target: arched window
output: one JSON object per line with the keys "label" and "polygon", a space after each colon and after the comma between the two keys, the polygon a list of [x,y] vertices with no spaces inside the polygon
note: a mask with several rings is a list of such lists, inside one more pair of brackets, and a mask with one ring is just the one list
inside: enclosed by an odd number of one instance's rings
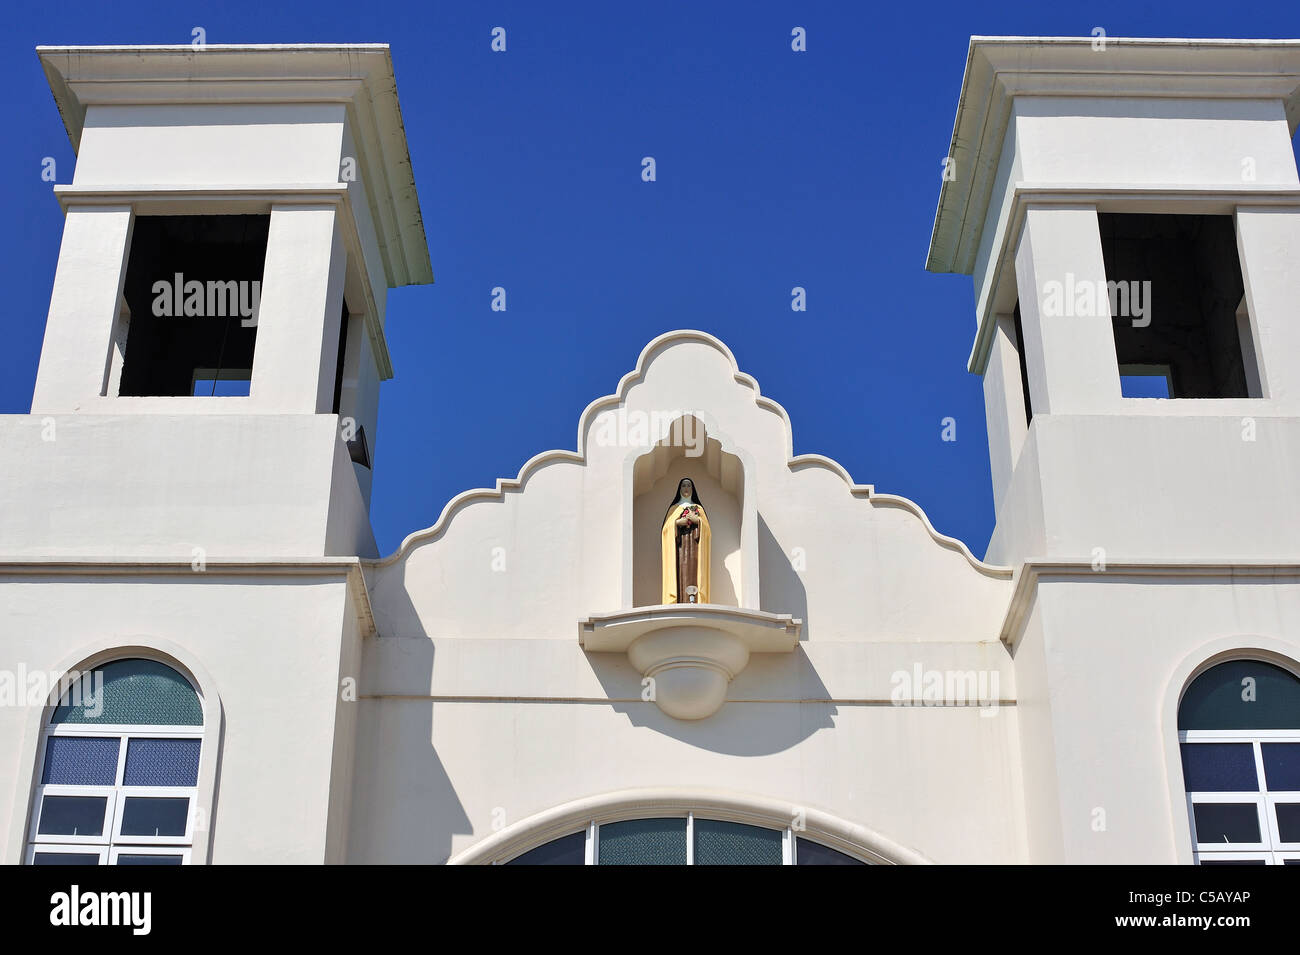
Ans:
{"label": "arched window", "polygon": [[1300,864],[1300,679],[1278,666],[1254,660],[1236,660],[1215,665],[1191,682],[1179,706],[1178,728],[1185,787],[1193,835],[1194,859],[1200,864]]}
{"label": "arched window", "polygon": [[596,824],[544,844],[509,860],[506,864],[537,865],[866,865],[853,857],[800,836],[790,828],[774,829],[689,815],[682,816],[636,819]]}
{"label": "arched window", "polygon": [[189,862],[194,830],[199,760],[203,729],[203,710],[197,691],[183,675],[163,663],[145,659],[124,659],[106,663],[83,675],[67,688],[49,720],[39,758],[39,775],[29,832],[27,863],[39,864],[181,865]]}

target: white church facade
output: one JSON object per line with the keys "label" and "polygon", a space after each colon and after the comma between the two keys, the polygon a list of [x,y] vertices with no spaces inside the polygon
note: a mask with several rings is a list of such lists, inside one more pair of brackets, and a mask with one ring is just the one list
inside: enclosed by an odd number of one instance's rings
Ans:
{"label": "white church facade", "polygon": [[574,448],[540,453],[491,489],[467,490],[390,555],[378,554],[368,517],[381,381],[393,375],[384,332],[387,289],[433,280],[389,51],[386,46],[44,47],[38,52],[78,158],[73,181],[54,190],[66,217],[30,414],[0,417],[0,860],[7,864],[414,863],[509,864],[1300,863],[1300,185],[1291,141],[1300,119],[1300,42],[973,38],[926,268],[973,275],[976,324],[969,370],[983,378],[997,528],[983,557],[936,530],[916,503],[858,482],[830,457],[794,454],[793,421],[716,337],[683,329],[654,338],[578,419]]}

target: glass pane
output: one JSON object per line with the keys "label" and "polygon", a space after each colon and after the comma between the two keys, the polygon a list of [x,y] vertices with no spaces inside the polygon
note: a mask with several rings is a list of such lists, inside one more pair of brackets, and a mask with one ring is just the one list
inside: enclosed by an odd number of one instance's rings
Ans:
{"label": "glass pane", "polygon": [[1268,789],[1275,792],[1283,792],[1300,791],[1300,743],[1262,743],[1262,755]]}
{"label": "glass pane", "polygon": [[67,853],[41,852],[34,852],[33,865],[98,865],[101,857],[96,853]]}
{"label": "glass pane", "polygon": [[178,866],[184,864],[182,855],[143,854],[118,854],[116,865],[174,865]]}
{"label": "glass pane", "polygon": [[865,865],[865,863],[848,855],[815,842],[801,838],[796,838],[796,865]]}
{"label": "glass pane", "polygon": [[1170,398],[1168,378],[1164,375],[1154,375],[1120,374],[1121,397],[1156,398]]}
{"label": "glass pane", "polygon": [[686,818],[632,820],[602,825],[599,830],[599,865],[684,865],[686,861]]}
{"label": "glass pane", "polygon": [[92,738],[51,736],[47,738],[45,762],[42,775],[42,784],[111,786],[116,783],[117,767],[120,740],[116,738]]}
{"label": "glass pane", "polygon": [[1182,730],[1300,729],[1300,681],[1280,667],[1257,661],[1239,660],[1224,663],[1211,668],[1196,679],[1188,689],[1180,705],[1178,727]]}
{"label": "glass pane", "polygon": [[133,738],[128,741],[128,745],[124,775],[124,786],[196,786],[201,741],[197,739]]}
{"label": "glass pane", "polygon": [[1215,860],[1202,858],[1200,862],[1201,866],[1224,866],[1245,865],[1249,866],[1260,865],[1267,865],[1266,861],[1262,859],[1243,859]]}
{"label": "glass pane", "polygon": [[1188,792],[1248,792],[1259,791],[1253,745],[1249,743],[1184,743],[1181,747],[1185,786]]}
{"label": "glass pane", "polygon": [[240,377],[226,377],[223,369],[222,377],[212,377],[210,371],[207,377],[195,377],[192,387],[192,396],[249,396],[251,392],[251,377],[243,377],[247,372],[234,371],[230,373]]}
{"label": "glass pane", "polygon": [[585,832],[580,831],[546,843],[510,860],[507,864],[516,865],[583,865],[585,861]]}
{"label": "glass pane", "polygon": [[156,661],[132,659],[115,661],[98,668],[74,686],[64,698],[51,719],[52,723],[186,725],[202,726],[202,711],[197,695],[188,681],[175,670]]}
{"label": "glass pane", "polygon": [[106,810],[107,796],[79,796],[47,795],[43,798],[38,829],[39,834],[93,836],[102,835]]}
{"label": "glass pane", "polygon": [[1300,803],[1279,803],[1275,807],[1280,840],[1284,843],[1300,843]]}
{"label": "glass pane", "polygon": [[725,821],[696,819],[694,824],[695,844],[695,865],[782,865],[782,832]]}
{"label": "glass pane", "polygon": [[122,819],[121,836],[181,836],[185,835],[189,801],[188,797],[127,797]]}
{"label": "glass pane", "polygon": [[1200,843],[1260,843],[1260,833],[1257,806],[1253,803],[1242,804],[1228,803],[1196,803],[1194,809],[1196,840]]}

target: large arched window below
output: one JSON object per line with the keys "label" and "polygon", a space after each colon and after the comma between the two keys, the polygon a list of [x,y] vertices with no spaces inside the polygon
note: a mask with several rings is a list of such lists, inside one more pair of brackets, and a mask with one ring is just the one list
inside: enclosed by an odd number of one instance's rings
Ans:
{"label": "large arched window below", "polygon": [[199,696],[188,680],[173,668],[151,659],[124,659],[103,664],[81,678],[62,697],[52,714],[42,742],[26,859],[32,864],[115,865],[178,865],[189,863],[195,823],[199,761],[203,730],[203,711]]}
{"label": "large arched window below", "polygon": [[1214,666],[1192,681],[1180,703],[1178,719],[1179,739],[1195,859],[1201,865],[1246,864],[1300,864],[1300,679],[1278,666],[1254,660],[1235,660]]}
{"label": "large arched window below", "polygon": [[505,864],[538,865],[855,865],[867,864],[846,854],[803,837],[790,828],[774,829],[720,820],[687,816],[636,819],[595,824],[544,844],[511,859]]}

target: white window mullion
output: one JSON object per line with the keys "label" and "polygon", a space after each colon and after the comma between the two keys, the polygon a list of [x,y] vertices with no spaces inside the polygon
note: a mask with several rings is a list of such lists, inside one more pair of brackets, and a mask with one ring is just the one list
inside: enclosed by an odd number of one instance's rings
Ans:
{"label": "white window mullion", "polygon": [[792,827],[788,827],[783,831],[782,846],[782,865],[792,865],[796,864],[795,850],[795,839]]}
{"label": "white window mullion", "polygon": [[598,850],[599,828],[594,822],[590,822],[587,828],[587,835],[584,848],[584,865],[594,865],[598,864]]}
{"label": "white window mullion", "polygon": [[695,865],[694,828],[694,820],[693,813],[688,813],[686,819],[686,865]]}
{"label": "white window mullion", "polygon": [[1251,741],[1255,761],[1258,784],[1258,788],[1261,793],[1266,793],[1268,790],[1264,763],[1262,755],[1262,744],[1260,740],[1255,739]]}
{"label": "white window mullion", "polygon": [[119,737],[119,743],[118,764],[115,785],[119,787],[123,786],[127,750],[129,741],[129,737],[126,733]]}

